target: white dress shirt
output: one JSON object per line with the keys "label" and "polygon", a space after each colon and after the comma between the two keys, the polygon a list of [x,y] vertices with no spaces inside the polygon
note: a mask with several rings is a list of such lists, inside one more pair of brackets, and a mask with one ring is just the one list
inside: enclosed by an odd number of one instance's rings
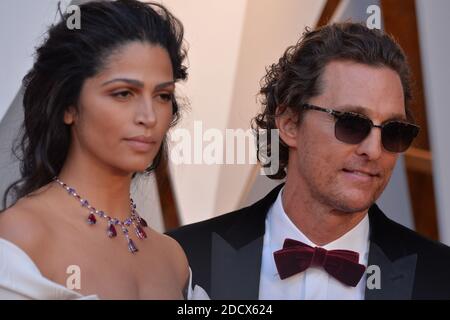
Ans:
{"label": "white dress shirt", "polygon": [[[281,196],[284,187],[280,192],[276,200],[268,212],[265,223],[265,232],[263,245],[259,292],[259,299],[281,299],[285,300],[298,299],[316,299],[320,300],[337,299],[363,300],[366,285],[366,279],[364,275],[356,287],[347,286],[328,274],[322,267],[311,266],[304,271],[283,280],[280,279],[275,263],[273,253],[281,249],[286,238],[297,240],[313,247],[317,246],[311,241],[297,228],[284,211]],[[367,213],[365,218],[351,230],[336,240],[323,246],[327,250],[334,250],[338,249],[351,250],[359,253],[359,263],[367,267],[369,246],[369,221]]]}

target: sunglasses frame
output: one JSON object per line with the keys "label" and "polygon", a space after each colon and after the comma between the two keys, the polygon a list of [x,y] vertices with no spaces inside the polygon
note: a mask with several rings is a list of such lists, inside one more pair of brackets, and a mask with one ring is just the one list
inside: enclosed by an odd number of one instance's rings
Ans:
{"label": "sunglasses frame", "polygon": [[[415,124],[404,121],[396,120],[388,120],[379,125],[375,125],[371,119],[365,115],[359,113],[348,111],[340,111],[328,108],[326,108],[306,103],[302,105],[302,109],[309,110],[313,110],[327,113],[331,115],[338,120],[342,117],[346,115],[350,115],[359,117],[368,120],[371,127],[369,133],[375,127],[381,130],[388,124],[394,122],[402,123],[408,125],[415,127],[417,130],[413,138],[416,138],[420,130],[420,126]],[[383,148],[389,152],[398,153],[404,152],[405,151],[393,152],[395,151],[390,151],[386,149],[381,141]],[[362,141],[358,143],[361,143],[364,139],[368,137],[366,136]],[[340,141],[342,140],[335,137]],[[341,141],[347,143],[349,142]],[[336,137],[336,131],[335,134]]]}

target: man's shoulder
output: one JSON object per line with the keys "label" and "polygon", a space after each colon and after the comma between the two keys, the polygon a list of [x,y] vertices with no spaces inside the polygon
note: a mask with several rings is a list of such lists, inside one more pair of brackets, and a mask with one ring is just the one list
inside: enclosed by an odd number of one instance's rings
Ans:
{"label": "man's shoulder", "polygon": [[263,226],[267,212],[276,199],[283,185],[284,184],[280,184],[271,191],[263,198],[249,206],[227,213],[202,221],[186,225],[174,230],[167,232],[167,234],[180,242],[188,243],[210,241],[212,232],[220,235],[224,235],[231,229],[235,227],[241,232],[249,231],[254,233],[256,229],[258,232]]}
{"label": "man's shoulder", "polygon": [[437,255],[441,258],[446,260],[450,265],[450,247],[438,241],[433,240],[414,231],[402,225],[398,225],[399,230],[402,230],[403,238],[407,246],[413,247],[422,254],[426,256]]}
{"label": "man's shoulder", "polygon": [[450,247],[440,242],[433,240],[394,221],[383,215],[383,230],[380,232],[376,232],[383,236],[383,232],[392,242],[392,246],[401,246],[406,253],[415,253],[419,254],[421,258],[427,258],[439,256],[439,260],[448,262],[449,267],[450,265]]}
{"label": "man's shoulder", "polygon": [[226,230],[234,224],[239,222],[243,217],[251,211],[251,206],[249,206],[205,220],[198,222],[189,224],[167,232],[167,235],[176,239],[176,240],[193,241],[196,239],[203,242],[205,237],[210,237],[211,233],[215,232],[220,234]]}

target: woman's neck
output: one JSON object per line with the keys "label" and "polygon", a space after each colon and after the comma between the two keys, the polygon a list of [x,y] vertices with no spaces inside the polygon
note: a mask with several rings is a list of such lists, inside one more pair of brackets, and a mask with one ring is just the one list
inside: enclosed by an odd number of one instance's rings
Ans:
{"label": "woman's neck", "polygon": [[88,164],[83,161],[73,161],[67,160],[58,177],[63,182],[73,189],[84,199],[88,201],[94,207],[98,210],[102,210],[109,216],[122,220],[126,219],[130,214],[130,196],[131,174],[127,174],[122,172],[117,172],[99,165]]}

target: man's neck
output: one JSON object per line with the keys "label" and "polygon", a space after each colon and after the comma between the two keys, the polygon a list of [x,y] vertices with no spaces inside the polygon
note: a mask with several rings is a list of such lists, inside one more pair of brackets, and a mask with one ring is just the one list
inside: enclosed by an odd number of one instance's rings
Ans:
{"label": "man's neck", "polygon": [[365,217],[367,210],[352,213],[339,211],[333,208],[328,207],[317,201],[303,189],[293,183],[288,179],[283,189],[282,200],[283,209],[294,224],[303,234],[315,244],[319,246],[325,245],[341,237],[354,228]]}

